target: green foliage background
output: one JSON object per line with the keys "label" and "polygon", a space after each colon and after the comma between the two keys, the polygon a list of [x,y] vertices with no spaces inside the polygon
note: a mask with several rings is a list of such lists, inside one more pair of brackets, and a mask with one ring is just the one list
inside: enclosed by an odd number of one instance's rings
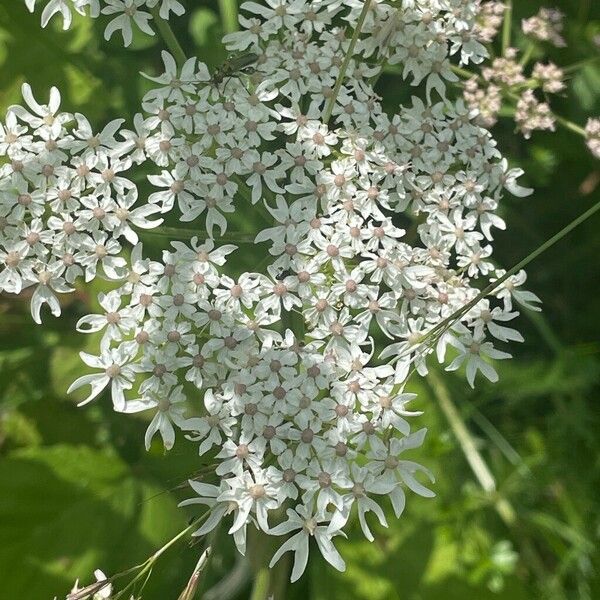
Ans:
{"label": "green foliage background", "polygon": [[[529,287],[544,300],[544,315],[522,315],[520,323],[528,341],[520,347],[513,346],[515,359],[498,365],[502,380],[496,385],[480,382],[472,392],[462,378],[443,373],[441,381],[497,483],[497,492],[485,493],[471,470],[431,386],[420,384],[418,404],[425,413],[420,422],[431,429],[422,459],[438,477],[436,500],[411,497],[403,518],[378,534],[372,545],[356,531],[339,546],[348,563],[347,574],[337,574],[314,555],[306,575],[284,597],[320,600],[555,599],[600,599],[600,528],[600,413],[597,406],[600,380],[600,219],[598,215],[529,267]],[[189,516],[175,506],[188,492],[177,487],[199,468],[193,445],[181,443],[167,456],[156,445],[148,454],[141,447],[145,422],[113,414],[106,397],[81,410],[64,394],[69,383],[83,371],[77,354],[90,340],[73,332],[78,317],[94,309],[97,286],[78,289],[59,320],[46,317],[42,328],[30,322],[27,297],[0,297],[0,600],[34,600],[66,595],[76,577],[89,584],[95,567],[112,574],[142,561],[184,527]],[[61,88],[64,109],[85,113],[97,127],[120,115],[132,117],[148,84],[137,73],[160,71],[161,40],[140,36],[129,50],[102,40],[102,24],[79,18],[70,32],[62,32],[57,25],[41,31],[38,15],[30,16],[21,0],[0,1],[0,110],[20,100],[20,85],[27,80],[42,99],[52,84]],[[507,268],[600,198],[600,163],[590,156],[579,137],[562,130],[554,134],[535,134],[529,142],[516,135],[508,118],[494,128],[501,150],[516,164],[524,167],[536,194],[526,199],[507,197],[501,207],[509,231],[497,235],[497,260]],[[192,19],[177,19],[174,26],[186,50],[214,67],[226,57],[218,40],[231,22],[233,1],[187,0]],[[563,0],[552,3],[567,13],[567,49],[549,53],[558,65],[570,65],[599,53],[590,40],[600,32],[600,6],[596,0]],[[197,560],[198,548],[181,543],[161,559],[143,595],[146,600],[176,600]],[[560,114],[578,123],[600,112],[600,70],[596,62],[572,73],[566,95],[554,105]],[[230,573],[244,573],[225,535],[215,541],[215,557],[202,585],[205,590]],[[412,93],[392,71],[378,82],[390,111]],[[517,0],[514,20],[533,14],[542,5],[536,0]],[[249,598],[253,582],[250,575],[236,598]],[[242,271],[256,260],[250,251],[236,266]]]}

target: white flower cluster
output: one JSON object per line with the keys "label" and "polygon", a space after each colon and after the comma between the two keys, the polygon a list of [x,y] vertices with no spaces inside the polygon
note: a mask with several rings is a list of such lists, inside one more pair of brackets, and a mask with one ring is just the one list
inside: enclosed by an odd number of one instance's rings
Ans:
{"label": "white flower cluster", "polygon": [[137,187],[125,174],[132,164],[128,156],[130,143],[115,140],[124,120],[113,120],[97,135],[84,115],[60,112],[60,94],[56,88],[52,88],[48,105],[40,105],[34,98],[30,88],[26,83],[21,90],[27,106],[10,106],[4,123],[0,123],[0,157],[6,158],[0,169],[0,291],[18,294],[26,288],[33,287],[31,310],[34,320],[40,324],[40,309],[46,302],[55,316],[60,315],[60,304],[55,294],[73,291],[72,285],[81,275],[89,282],[96,276],[99,267],[106,278],[117,280],[122,277],[126,261],[121,255],[121,237],[134,244],[139,239],[132,227],[149,228],[160,224],[162,219],[148,220],[159,208],[148,204],[134,207],[138,197]]}
{"label": "white flower cluster", "polygon": [[115,32],[121,31],[125,47],[129,46],[133,38],[133,25],[146,34],[154,36],[154,31],[150,25],[153,19],[153,15],[150,11],[154,10],[158,12],[159,18],[167,20],[172,13],[178,16],[184,15],[185,7],[177,0],[24,0],[29,11],[33,13],[38,2],[44,5],[41,16],[41,25],[45,28],[54,15],[60,15],[63,20],[63,28],[67,31],[71,26],[74,12],[94,18],[106,15],[110,18],[105,29],[105,39],[109,40]]}
{"label": "white flower cluster", "polygon": [[566,43],[561,34],[563,29],[564,14],[559,10],[542,7],[536,15],[522,21],[522,32],[536,40],[549,42],[556,47],[565,47]]}
{"label": "white flower cluster", "polygon": [[[416,476],[433,477],[423,466],[402,456],[423,444],[425,429],[411,433],[409,403],[415,396],[403,390],[410,373],[427,374],[427,357],[434,352],[449,371],[464,366],[471,386],[478,371],[494,382],[498,377],[489,360],[510,357],[493,344],[523,339],[508,323],[518,315],[516,303],[532,306],[538,298],[520,289],[526,274],[509,278],[495,293],[455,320],[456,312],[478,296],[480,288],[504,275],[492,262],[493,229],[506,226],[496,212],[504,188],[521,197],[529,193],[515,182],[522,171],[508,168],[489,133],[473,121],[478,113],[445,98],[445,81],[455,81],[448,57],[480,62],[485,51],[475,36],[476,3],[459,0],[405,0],[401,5],[353,0],[272,0],[243,3],[242,31],[225,37],[229,49],[239,53],[211,76],[205,65],[191,58],[181,68],[164,52],[165,72],[143,100],[144,114],[135,117],[135,132],[124,132],[125,144],[100,143],[117,153],[118,165],[153,162],[161,172],[148,178],[157,189],[142,210],[176,213],[196,226],[199,237],[173,243],[158,262],[145,257],[141,244],[136,244],[127,265],[118,264],[121,286],[99,298],[104,313],[81,318],[77,329],[101,334],[99,355],[81,353],[85,364],[99,371],[77,379],[70,390],[91,386],[88,402],[109,387],[115,410],[127,413],[152,411],[146,446],[157,432],[170,449],[180,428],[216,466],[217,483],[190,481],[198,496],[185,503],[206,505],[211,513],[196,535],[205,535],[226,517],[239,550],[245,552],[247,526],[288,537],[271,560],[273,565],[287,550],[295,553],[292,581],[300,577],[306,565],[311,536],[326,560],[340,570],[345,565],[333,544],[355,509],[365,537],[374,539],[365,516],[370,512],[386,526],[382,504],[388,497],[397,516],[403,512],[406,488],[425,497],[434,495]],[[272,222],[256,235],[255,244],[266,244],[266,269],[233,277],[224,268],[235,245],[217,245],[228,225],[227,214],[255,209]],[[394,116],[386,115],[372,87],[386,59],[402,65],[407,82],[421,85],[426,102],[416,96]],[[123,186],[116,164],[103,165]],[[346,33],[361,26],[357,44]],[[24,262],[33,251],[30,245],[22,249]]]}
{"label": "white flower cluster", "polygon": [[478,13],[476,29],[475,30],[479,40],[485,43],[492,43],[501,27],[506,7],[502,2],[495,0],[486,0],[480,4]]}
{"label": "white flower cluster", "polygon": [[600,119],[596,118],[590,118],[587,122],[585,127],[586,143],[589,149],[596,158],[600,158]]}
{"label": "white flower cluster", "polygon": [[[539,130],[555,131],[557,119],[550,106],[549,95],[561,93],[566,88],[564,71],[552,62],[534,62],[532,67],[527,66],[530,61],[529,51],[523,57],[519,57],[517,48],[509,46],[503,48],[502,55],[494,58],[489,65],[483,66],[479,74],[462,70],[461,74],[470,78],[463,82],[464,90],[464,98],[468,106],[478,113],[477,122],[488,128],[496,124],[503,108],[507,108],[514,111],[514,118],[518,131],[528,140],[534,131]],[[563,14],[556,10],[541,9],[537,15],[522,21],[522,33],[539,40],[550,41],[557,46],[565,45],[559,33],[562,29]],[[505,6],[494,0],[480,4],[478,17],[479,21],[477,29],[479,38],[490,45],[498,33],[505,13]]]}

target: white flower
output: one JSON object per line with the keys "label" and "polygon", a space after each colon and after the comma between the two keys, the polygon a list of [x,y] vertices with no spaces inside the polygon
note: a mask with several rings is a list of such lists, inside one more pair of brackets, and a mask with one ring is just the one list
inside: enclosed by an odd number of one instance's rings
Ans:
{"label": "white flower", "polygon": [[367,469],[353,464],[349,487],[350,491],[342,497],[342,508],[335,511],[328,528],[333,531],[341,530],[347,522],[350,516],[351,509],[356,503],[358,510],[359,523],[366,538],[370,541],[374,541],[374,537],[369,528],[365,516],[367,512],[374,512],[382,526],[387,527],[387,522],[382,509],[368,494],[387,495],[398,485],[376,477]]}
{"label": "white flower", "polygon": [[41,319],[40,314],[41,308],[44,303],[48,304],[52,314],[56,317],[60,316],[61,312],[60,305],[54,291],[61,293],[67,293],[74,290],[67,283],[64,278],[65,266],[62,262],[56,261],[49,264],[41,264],[36,266],[34,276],[37,278],[38,284],[31,298],[31,312],[33,320],[37,323],[41,325]]}
{"label": "white flower", "polygon": [[183,387],[179,386],[172,390],[164,389],[158,391],[153,395],[148,395],[142,400],[128,400],[122,412],[127,413],[136,413],[157,408],[156,413],[148,426],[145,436],[145,448],[149,450],[153,436],[158,432],[161,436],[166,450],[170,450],[175,442],[175,432],[172,422],[181,428],[185,422],[184,414],[186,397],[182,391]]}
{"label": "white flower", "polygon": [[34,99],[30,84],[24,83],[21,89],[23,98],[32,112],[18,105],[9,107],[8,112],[13,114],[30,125],[34,130],[52,131],[56,134],[60,129],[61,125],[70,118],[70,115],[57,115],[60,106],[61,98],[59,90],[55,87],[51,87],[49,101],[47,105],[41,105]]}
{"label": "white flower", "polygon": [[113,291],[107,294],[99,293],[98,300],[101,306],[106,312],[102,315],[96,314],[83,316],[77,323],[76,326],[77,331],[85,333],[93,333],[105,329],[101,344],[103,346],[109,346],[112,341],[118,342],[122,340],[123,336],[135,328],[137,320],[133,312],[130,308],[121,308],[122,302],[121,294],[117,291]]}
{"label": "white flower", "polygon": [[466,360],[466,374],[467,380],[472,387],[474,387],[474,381],[478,370],[490,381],[494,382],[498,381],[498,374],[490,364],[483,359],[486,357],[498,360],[511,358],[510,354],[498,350],[494,348],[492,343],[485,340],[482,334],[472,334],[469,332],[459,339],[455,338],[450,338],[450,343],[458,349],[459,355],[445,369],[449,371],[458,370]]}
{"label": "white flower", "polygon": [[234,502],[238,508],[234,521],[228,533],[234,533],[243,527],[247,522],[251,512],[256,515],[257,521],[261,529],[268,532],[269,528],[267,517],[270,509],[277,508],[278,502],[276,498],[277,492],[275,488],[267,479],[265,473],[259,470],[251,472],[245,471],[240,478],[225,479],[229,489],[221,493],[217,499],[218,502]]}
{"label": "white flower", "polygon": [[99,356],[94,356],[84,352],[80,352],[80,356],[84,363],[93,368],[101,369],[100,373],[81,376],[72,383],[66,393],[70,393],[83,386],[90,385],[91,391],[87,398],[79,403],[79,406],[86,404],[94,399],[110,384],[111,395],[115,410],[122,412],[126,409],[124,391],[132,388],[135,373],[138,369],[131,362],[138,349],[127,343],[105,351]]}
{"label": "white flower", "polygon": [[309,546],[309,539],[313,536],[324,559],[330,564],[340,571],[345,571],[345,563],[331,541],[335,535],[343,535],[342,531],[330,530],[328,526],[329,520],[326,515],[315,515],[307,506],[299,505],[294,509],[288,509],[286,513],[289,520],[273,528],[268,532],[272,535],[287,535],[294,531],[300,530],[285,541],[273,556],[269,565],[271,567],[276,564],[284,553],[290,551],[294,552],[294,562],[291,577],[291,582],[297,581],[303,573],[308,562]]}
{"label": "white flower", "polygon": [[102,10],[102,14],[112,15],[117,14],[107,25],[104,34],[105,39],[109,40],[115,32],[121,30],[125,47],[129,46],[133,38],[133,33],[131,23],[134,22],[140,30],[149,35],[155,35],[149,23],[152,17],[149,13],[139,9],[146,5],[146,0],[104,0],[107,4]]}

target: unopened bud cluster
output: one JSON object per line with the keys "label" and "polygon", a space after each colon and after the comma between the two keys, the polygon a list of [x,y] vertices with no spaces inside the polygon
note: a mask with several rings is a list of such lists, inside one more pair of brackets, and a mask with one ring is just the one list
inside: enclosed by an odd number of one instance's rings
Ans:
{"label": "unopened bud cluster", "polygon": [[[521,22],[521,29],[528,42],[527,50],[523,53],[510,46],[510,36],[502,36],[502,53],[489,63],[484,63],[479,73],[459,71],[466,78],[463,83],[465,100],[468,106],[478,112],[477,121],[485,127],[491,127],[497,123],[503,107],[506,113],[510,111],[520,133],[528,139],[535,130],[555,131],[558,120],[551,107],[550,95],[565,92],[565,71],[554,63],[539,60],[529,66],[531,55],[536,47],[540,49],[549,44],[563,48],[566,44],[561,35],[564,16],[559,10],[543,8],[534,16]],[[474,31],[479,41],[486,44],[498,42],[500,30],[505,18],[510,18],[505,5],[494,0],[479,4],[477,25]],[[576,126],[570,128],[583,134],[583,129]],[[505,32],[511,32],[510,28],[503,27]]]}

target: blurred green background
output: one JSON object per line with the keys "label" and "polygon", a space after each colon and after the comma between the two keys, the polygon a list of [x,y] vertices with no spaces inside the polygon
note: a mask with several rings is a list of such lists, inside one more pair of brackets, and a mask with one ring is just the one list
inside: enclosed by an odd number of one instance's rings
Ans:
{"label": "blurred green background", "polygon": [[[419,385],[418,407],[426,412],[418,423],[431,428],[421,459],[437,475],[436,500],[411,497],[403,517],[369,543],[356,531],[338,545],[348,564],[347,574],[337,574],[313,554],[306,576],[286,593],[286,598],[386,600],[519,599],[600,599],[600,412],[597,405],[600,388],[600,215],[595,217],[529,267],[528,287],[544,300],[544,314],[523,314],[519,324],[527,343],[511,347],[516,359],[498,364],[501,380],[496,386],[480,380],[473,392],[461,377],[443,374]],[[113,414],[106,397],[80,410],[64,391],[83,370],[77,354],[90,340],[73,332],[78,317],[94,310],[98,285],[80,288],[66,304],[61,319],[45,318],[43,327],[36,327],[29,317],[28,298],[0,298],[0,600],[38,600],[64,596],[77,576],[88,584],[96,567],[112,574],[142,561],[186,525],[189,515],[175,505],[190,493],[176,487],[199,468],[194,444],[180,443],[166,456],[156,444],[148,454],[143,448],[144,421]],[[160,71],[161,41],[139,36],[130,50],[103,41],[101,23],[79,18],[70,32],[63,33],[57,23],[42,32],[38,14],[30,16],[21,0],[1,0],[0,5],[0,113],[20,99],[20,85],[28,80],[41,100],[55,84],[63,93],[63,109],[85,113],[97,127],[118,116],[132,117],[148,84],[137,73]],[[500,207],[509,229],[497,235],[496,259],[508,268],[600,198],[600,162],[591,158],[581,139],[561,129],[555,134],[535,133],[529,142],[514,134],[514,123],[505,118],[493,130],[510,162],[523,167],[536,194],[523,200],[507,196]],[[225,56],[218,39],[232,25],[231,2],[188,0],[190,18],[176,19],[174,26],[188,55],[195,54],[214,68]],[[595,0],[564,0],[550,4],[565,11],[568,49],[550,50],[549,57],[560,65],[570,65],[600,53],[592,38],[600,33],[600,4]],[[570,74],[567,93],[552,104],[560,114],[582,125],[588,116],[600,115],[600,63],[593,63]],[[146,600],[176,600],[192,570],[200,547],[180,543],[161,559],[143,595]],[[204,591],[231,574],[242,587],[235,598],[250,598],[253,580],[225,536],[215,542],[215,557],[203,583]],[[390,110],[409,97],[410,92],[391,71],[378,82]],[[517,0],[514,20],[534,14],[542,4],[534,0]],[[484,461],[475,475],[466,456]]]}

